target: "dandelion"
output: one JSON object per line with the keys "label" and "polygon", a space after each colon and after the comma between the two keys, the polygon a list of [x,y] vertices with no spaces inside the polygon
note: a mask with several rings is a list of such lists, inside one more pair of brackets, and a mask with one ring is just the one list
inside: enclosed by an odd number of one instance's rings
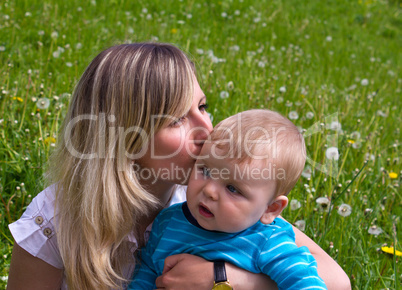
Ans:
{"label": "dandelion", "polygon": [[312,174],[312,170],[311,166],[307,165],[303,171],[301,175],[306,178],[310,178]]}
{"label": "dandelion", "polygon": [[334,131],[338,131],[338,132],[342,131],[342,127],[340,123],[338,121],[334,121],[329,125],[329,129],[333,130]]}
{"label": "dandelion", "polygon": [[377,116],[378,115],[382,117],[386,117],[389,115],[380,110],[377,111],[377,112]]}
{"label": "dandelion", "polygon": [[368,79],[362,79],[361,82],[362,87],[363,86],[367,86],[369,83]]}
{"label": "dandelion", "polygon": [[295,222],[295,226],[301,231],[304,231],[305,230],[305,226],[306,226],[305,220],[299,220]]}
{"label": "dandelion", "polygon": [[355,141],[350,139],[346,141],[349,143],[352,144],[356,143],[355,142]]}
{"label": "dandelion", "polygon": [[352,210],[351,206],[347,204],[343,204],[339,206],[338,210],[338,214],[344,217],[349,216],[351,214]]}
{"label": "dandelion", "polygon": [[77,51],[78,50],[82,48],[82,44],[81,43],[77,43],[76,46]]}
{"label": "dandelion", "polygon": [[16,100],[20,102],[23,102],[23,99],[20,97],[13,97],[13,100]]}
{"label": "dandelion", "polygon": [[201,54],[200,55],[204,54],[204,50],[202,49],[196,49],[197,54]]}
{"label": "dandelion", "polygon": [[173,34],[176,34],[177,33],[177,29],[176,28],[172,28],[170,32]]}
{"label": "dandelion", "polygon": [[134,33],[134,29],[131,27],[130,26],[127,30],[127,31],[129,34],[133,34]]}
{"label": "dandelion", "polygon": [[227,17],[227,13],[226,12],[222,12],[221,15],[223,18]]}
{"label": "dandelion", "polygon": [[327,42],[331,42],[332,41],[332,37],[331,36],[327,36],[326,39]]}
{"label": "dandelion", "polygon": [[379,227],[378,227],[375,225],[371,226],[368,230],[368,232],[369,234],[377,236],[383,232],[383,230]]}
{"label": "dandelion", "polygon": [[56,143],[56,139],[52,137],[48,137],[44,139],[45,146],[46,145],[52,144],[51,145]]}
{"label": "dandelion", "polygon": [[389,178],[394,179],[396,179],[398,176],[398,174],[394,172],[390,172],[389,174]]}
{"label": "dandelion", "polygon": [[229,97],[229,93],[227,91],[224,91],[220,92],[220,98],[223,99],[227,99]]}
{"label": "dandelion", "polygon": [[32,16],[31,12],[26,12],[25,15],[25,17],[31,17]]}
{"label": "dandelion", "polygon": [[233,81],[229,81],[226,86],[226,88],[230,91],[234,89],[234,85]]}
{"label": "dandelion", "polygon": [[38,33],[38,35],[42,36],[46,33],[42,30],[39,30]]}
{"label": "dandelion", "polygon": [[326,157],[331,160],[335,160],[335,161],[339,159],[339,152],[337,147],[329,147],[326,151]]}
{"label": "dandelion", "polygon": [[330,200],[326,197],[320,197],[316,199],[316,202],[319,206],[320,210],[329,212],[329,208]]}
{"label": "dandelion", "polygon": [[385,246],[381,247],[381,250],[386,253],[398,256],[402,256],[402,252],[394,249],[394,247],[390,247]]}
{"label": "dandelion", "polygon": [[279,92],[284,93],[286,92],[286,87],[285,86],[281,86],[279,89]]}
{"label": "dandelion", "polygon": [[50,100],[48,98],[44,97],[39,99],[38,100],[36,104],[38,109],[46,109],[48,108],[50,104]]}
{"label": "dandelion", "polygon": [[[7,280],[8,282],[8,276],[1,276],[0,278],[1,280],[6,282]],[[5,256],[5,258],[6,258],[6,257]]]}
{"label": "dandelion", "polygon": [[290,209],[293,211],[298,209],[302,206],[301,205],[300,201],[299,201],[295,199],[294,199],[290,201]]}
{"label": "dandelion", "polygon": [[68,67],[72,67],[73,65],[71,62],[67,62],[66,65]]}
{"label": "dandelion", "polygon": [[289,115],[289,119],[293,120],[297,120],[299,117],[298,113],[295,111],[290,111],[288,117]]}
{"label": "dandelion", "polygon": [[352,146],[354,149],[358,149],[361,148],[362,144],[361,146],[361,142],[354,142],[352,145]]}
{"label": "dandelion", "polygon": [[315,118],[314,117],[314,113],[312,112],[307,112],[306,114],[306,118],[309,119]]}
{"label": "dandelion", "polygon": [[191,19],[192,18],[192,14],[188,14],[186,15],[187,19]]}
{"label": "dandelion", "polygon": [[259,61],[258,63],[258,67],[263,68],[265,67],[265,62],[263,61]]}
{"label": "dandelion", "polygon": [[0,46],[0,52],[4,52],[6,50],[5,46]]}
{"label": "dandelion", "polygon": [[234,46],[229,47],[229,50],[234,51],[239,51],[240,49],[241,48],[237,45],[232,45]]}
{"label": "dandelion", "polygon": [[369,160],[375,161],[375,155],[374,154],[366,153],[365,158],[367,160],[368,160],[371,159]]}
{"label": "dandelion", "polygon": [[276,99],[277,103],[282,103],[284,101],[283,97],[279,97]]}
{"label": "dandelion", "polygon": [[51,37],[54,39],[58,38],[58,32],[54,31],[51,33]]}
{"label": "dandelion", "polygon": [[54,51],[52,55],[53,55],[54,58],[59,58],[60,56],[60,52],[61,51],[57,50],[55,51]]}
{"label": "dandelion", "polygon": [[239,16],[240,14],[240,10],[235,10],[234,13],[234,15]]}

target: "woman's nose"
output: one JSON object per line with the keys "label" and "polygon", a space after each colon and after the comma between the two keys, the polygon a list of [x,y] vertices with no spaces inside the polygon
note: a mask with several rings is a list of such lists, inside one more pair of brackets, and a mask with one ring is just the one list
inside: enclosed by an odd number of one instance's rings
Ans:
{"label": "woman's nose", "polygon": [[201,144],[201,146],[208,137],[213,128],[212,123],[208,115],[204,115],[196,120],[194,128],[193,127],[194,133],[194,140],[196,144]]}

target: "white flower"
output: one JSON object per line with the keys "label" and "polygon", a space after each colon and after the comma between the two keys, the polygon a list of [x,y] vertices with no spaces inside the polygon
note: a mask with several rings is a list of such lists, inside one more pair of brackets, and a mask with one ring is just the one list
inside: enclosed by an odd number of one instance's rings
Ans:
{"label": "white flower", "polygon": [[31,17],[32,16],[31,12],[26,12],[25,15],[27,17]]}
{"label": "white flower", "polygon": [[60,56],[60,52],[61,51],[57,50],[55,51],[54,51],[52,55],[53,55],[54,58],[59,58]]}
{"label": "white flower", "polygon": [[221,15],[221,16],[225,18],[226,16],[227,18],[227,13],[226,12],[222,12]]}
{"label": "white flower", "polygon": [[305,220],[299,220],[295,222],[295,226],[301,231],[304,231],[305,230],[305,226],[306,226]]}
{"label": "white flower", "polygon": [[369,234],[377,236],[383,232],[383,230],[381,228],[374,225],[372,226],[368,229],[368,232]]}
{"label": "white flower", "polygon": [[331,42],[332,41],[332,37],[331,36],[327,36],[326,39],[326,41]]}
{"label": "white flower", "polygon": [[282,103],[284,101],[283,97],[279,97],[276,99],[277,103]]}
{"label": "white flower", "polygon": [[286,88],[287,87],[283,86],[279,88],[279,90],[281,93],[285,93],[286,92]]}
{"label": "white flower", "polygon": [[361,136],[360,132],[356,131],[355,131],[351,133],[350,137],[355,140],[359,140]]}
{"label": "white flower", "polygon": [[58,38],[58,32],[54,31],[51,33],[51,37],[55,39],[56,38]]}
{"label": "white flower", "polygon": [[353,142],[352,146],[354,149],[358,149],[361,148],[362,145],[361,142],[358,141],[354,143]]}
{"label": "white flower", "polygon": [[71,62],[67,62],[66,65],[68,67],[72,67],[73,65]]}
{"label": "white flower", "polygon": [[4,281],[8,281],[8,276],[2,276],[1,275],[0,280]]}
{"label": "white flower", "polygon": [[2,52],[6,50],[5,46],[0,46],[0,52]]}
{"label": "white flower", "polygon": [[187,19],[191,19],[192,18],[192,14],[188,14],[186,15]]}
{"label": "white flower", "polygon": [[39,32],[38,30],[38,35],[42,36],[46,33],[42,30],[40,30]]}
{"label": "white flower", "polygon": [[196,49],[197,54],[198,54],[202,55],[204,52],[204,50],[202,49]]}
{"label": "white flower", "polygon": [[369,83],[368,79],[362,79],[361,82],[362,87],[363,86],[367,86]]}
{"label": "white flower", "polygon": [[50,100],[48,98],[44,97],[39,99],[38,98],[37,104],[36,102],[37,108],[42,109],[46,109],[48,108],[50,104]]}
{"label": "white flower", "polygon": [[131,27],[130,26],[127,30],[128,33],[133,34],[134,33],[134,29]]}
{"label": "white flower", "polygon": [[306,118],[309,119],[315,118],[314,117],[314,113],[312,112],[307,112],[306,114]]}
{"label": "white flower", "polygon": [[366,153],[365,158],[367,161],[369,159],[373,161],[375,160],[375,155],[374,154]]}
{"label": "white flower", "polygon": [[226,86],[228,90],[233,90],[234,89],[234,85],[233,81],[229,81]]}
{"label": "white flower", "polygon": [[320,210],[327,211],[327,212],[329,211],[329,207],[330,201],[327,197],[320,197],[316,199],[316,202],[319,206]]}
{"label": "white flower", "polygon": [[220,94],[220,98],[223,99],[227,99],[229,97],[229,93],[226,91],[222,91]]}
{"label": "white flower", "polygon": [[342,131],[342,127],[340,123],[336,121],[334,121],[329,125],[329,129],[333,130],[334,131]]}
{"label": "white flower", "polygon": [[352,210],[351,206],[347,204],[343,204],[339,206],[338,210],[338,214],[344,217],[349,216],[351,214]]}
{"label": "white flower", "polygon": [[290,201],[290,208],[292,211],[295,210],[299,209],[301,206],[301,204],[298,200],[294,199]]}
{"label": "white flower", "polygon": [[307,165],[303,171],[301,175],[306,178],[310,178],[312,173],[312,171],[311,166]]}
{"label": "white flower", "polygon": [[264,68],[265,66],[265,62],[263,61],[259,61],[258,63],[258,67]]}
{"label": "white flower", "polygon": [[82,48],[82,44],[81,43],[77,43],[76,45],[76,49],[78,49],[78,50]]}
{"label": "white flower", "polygon": [[239,51],[240,49],[241,48],[237,45],[232,45],[234,46],[229,47],[229,50],[235,51]]}
{"label": "white flower", "polygon": [[380,110],[377,111],[377,112],[377,116],[378,115],[382,117],[386,117],[389,115]]}
{"label": "white flower", "polygon": [[293,120],[297,120],[299,117],[298,113],[295,111],[290,111],[288,117],[289,115],[289,119]]}
{"label": "white flower", "polygon": [[236,16],[240,15],[240,10],[235,10],[234,13],[234,15],[238,15]]}
{"label": "white flower", "polygon": [[326,157],[331,160],[338,160],[339,158],[339,153],[338,148],[334,147],[329,147],[326,151]]}

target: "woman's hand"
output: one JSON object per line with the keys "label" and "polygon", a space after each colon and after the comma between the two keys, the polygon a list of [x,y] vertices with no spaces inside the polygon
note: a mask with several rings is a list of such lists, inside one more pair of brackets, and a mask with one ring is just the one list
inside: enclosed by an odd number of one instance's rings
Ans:
{"label": "woman's hand", "polygon": [[[166,258],[163,273],[156,280],[157,289],[193,289],[208,290],[212,289],[214,280],[213,263],[205,260],[200,257],[187,254],[177,254]],[[247,289],[247,290],[260,289],[277,289],[275,284],[268,276],[261,274],[255,274],[239,268],[228,263],[226,263],[227,276],[230,283],[236,290]]]}

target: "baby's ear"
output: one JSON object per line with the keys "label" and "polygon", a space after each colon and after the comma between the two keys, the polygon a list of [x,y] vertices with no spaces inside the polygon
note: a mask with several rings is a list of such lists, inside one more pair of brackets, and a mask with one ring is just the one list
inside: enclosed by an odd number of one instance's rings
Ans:
{"label": "baby's ear", "polygon": [[260,221],[264,224],[268,224],[272,223],[274,219],[280,215],[283,209],[287,206],[288,202],[288,198],[284,195],[280,195],[277,197],[268,205],[266,210],[260,219]]}

